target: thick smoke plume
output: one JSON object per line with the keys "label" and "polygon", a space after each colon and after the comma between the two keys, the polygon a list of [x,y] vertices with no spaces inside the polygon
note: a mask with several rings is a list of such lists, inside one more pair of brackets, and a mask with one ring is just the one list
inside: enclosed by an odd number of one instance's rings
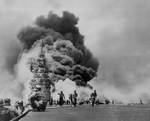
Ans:
{"label": "thick smoke plume", "polygon": [[83,35],[81,35],[77,26],[76,26],[78,22],[78,18],[73,14],[66,11],[65,11],[61,17],[51,12],[49,13],[47,17],[41,16],[36,19],[35,24],[36,25],[26,27],[21,30],[18,35],[18,37],[21,43],[22,43],[25,50],[30,51],[30,50],[38,47],[42,43],[41,38],[43,41],[43,48],[46,54],[47,58],[47,64],[50,74],[50,76],[53,82],[55,82],[61,79],[63,80],[67,78],[69,78],[75,82],[77,86],[87,86],[91,88],[91,86],[87,84],[94,76],[95,78],[99,63],[97,59],[93,57],[92,53],[85,47],[84,43],[84,39]]}
{"label": "thick smoke plume", "polygon": [[[150,0],[113,0],[109,1],[103,0],[62,0],[64,1],[58,0],[53,1],[49,0],[21,0],[23,1],[17,0],[10,1],[6,0],[0,0],[0,16],[1,20],[0,25],[0,72],[1,72],[0,79],[0,90],[1,88],[0,97],[9,96],[10,97],[15,96],[22,97],[22,90],[20,91],[18,87],[21,87],[20,81],[16,81],[15,69],[13,68],[17,62],[20,51],[20,45],[16,38],[16,34],[22,26],[32,23],[33,19],[39,15],[46,13],[50,9],[59,13],[63,10],[68,10],[72,12],[81,17],[75,27],[79,26],[81,33],[84,33],[85,37],[85,43],[90,50],[98,57],[101,63],[100,70],[97,74],[98,79],[97,80],[95,86],[98,92],[102,92],[106,97],[119,99],[123,101],[129,100],[133,98],[135,102],[139,101],[138,96],[144,101],[150,102],[150,87],[149,89],[150,81],[150,55],[149,57],[150,49],[150,40],[149,42],[150,34],[150,18],[148,13],[150,13]],[[45,30],[46,29],[35,24],[33,26],[29,26],[29,28],[36,28],[41,29],[34,33]],[[65,38],[60,33],[55,31],[55,36],[61,38]],[[97,67],[95,63],[93,62],[92,67]],[[21,42],[25,48],[29,47],[26,45]],[[71,38],[72,34],[68,34],[69,38]],[[20,69],[22,71],[24,70],[21,66]],[[46,21],[48,17],[46,15],[45,19]],[[63,18],[59,16],[55,18]],[[91,61],[96,61],[92,58]],[[32,43],[30,49],[33,43],[31,40]],[[30,35],[30,31],[28,34]]]}
{"label": "thick smoke plume", "polygon": [[[63,91],[65,95],[65,99],[69,99],[69,97],[70,93],[74,91],[75,89],[79,95],[78,94],[78,99],[81,100],[89,99],[90,97],[90,93],[91,95],[92,90],[88,88],[77,86],[74,82],[69,79],[67,79],[63,81],[61,80],[57,83],[55,84],[55,88],[56,88],[54,93],[52,93],[52,96],[54,100],[57,100],[59,97],[58,93],[63,90]],[[68,87],[70,88],[65,88]]]}
{"label": "thick smoke plume", "polygon": [[34,43],[34,42],[38,40],[50,36],[48,35],[52,36],[53,40],[54,41],[55,41],[59,38],[60,39],[68,40],[72,43],[75,48],[80,50],[81,51],[83,55],[76,63],[87,67],[90,67],[96,71],[97,71],[99,63],[97,59],[93,57],[92,53],[85,47],[84,43],[84,39],[83,35],[81,35],[77,26],[76,26],[78,22],[79,19],[73,14],[66,11],[65,11],[61,17],[51,12],[50,11],[47,17],[41,16],[36,19],[35,24],[34,26],[29,26],[24,28],[19,32],[18,36],[19,40],[23,43],[25,49],[30,49]]}

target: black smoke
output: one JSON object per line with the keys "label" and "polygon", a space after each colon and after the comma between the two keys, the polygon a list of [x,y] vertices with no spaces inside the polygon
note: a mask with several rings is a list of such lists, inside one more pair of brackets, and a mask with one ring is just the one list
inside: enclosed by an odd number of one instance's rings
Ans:
{"label": "black smoke", "polygon": [[78,27],[77,26],[79,18],[70,12],[64,11],[61,17],[56,14],[51,12],[50,11],[47,17],[43,16],[43,15],[38,17],[35,21],[35,24],[33,26],[29,26],[22,28],[20,32],[18,34],[18,38],[22,44],[24,48],[25,49],[30,50],[35,42],[37,42],[37,40],[43,39],[47,49],[53,53],[51,56],[55,62],[53,69],[49,67],[49,71],[53,73],[52,75],[55,80],[65,78],[67,77],[71,79],[76,82],[77,85],[81,86],[85,86],[87,83],[89,81],[96,76],[96,74],[99,64],[98,60],[94,57],[90,50],[85,47],[84,42],[84,37],[80,32]]}

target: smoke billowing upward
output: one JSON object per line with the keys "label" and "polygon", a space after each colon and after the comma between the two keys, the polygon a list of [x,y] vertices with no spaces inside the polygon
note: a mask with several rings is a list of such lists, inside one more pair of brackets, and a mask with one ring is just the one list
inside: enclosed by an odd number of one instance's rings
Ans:
{"label": "smoke billowing upward", "polygon": [[97,59],[93,57],[92,53],[84,46],[84,39],[83,35],[81,35],[77,26],[76,26],[78,22],[79,19],[73,14],[66,11],[65,11],[61,17],[51,12],[50,11],[47,17],[41,16],[36,19],[35,24],[33,27],[29,26],[24,28],[19,32],[18,36],[19,40],[23,43],[25,49],[30,49],[34,43],[34,42],[38,40],[46,37],[49,35],[53,37],[54,41],[56,41],[59,37],[59,39],[63,39],[71,41],[73,44],[73,46],[80,50],[83,54],[83,58],[81,58],[79,62],[76,62],[84,66],[93,68],[96,72],[97,71],[99,63]]}
{"label": "smoke billowing upward", "polygon": [[20,41],[23,45],[25,49],[30,51],[31,47],[33,49],[38,47],[39,43],[41,43],[40,39],[43,39],[44,47],[48,60],[48,66],[49,70],[51,73],[51,78],[55,81],[62,79],[70,78],[71,80],[75,81],[76,85],[81,86],[87,86],[88,81],[89,81],[96,76],[96,74],[99,64],[98,60],[94,57],[93,56],[91,52],[85,47],[84,43],[84,39],[83,35],[81,35],[77,26],[78,20],[80,19],[73,14],[66,11],[64,11],[62,16],[59,16],[51,12],[50,11],[47,17],[41,16],[36,19],[35,23],[36,24],[32,26],[28,26],[24,28],[19,32],[18,37]]}
{"label": "smoke billowing upward", "polygon": [[2,67],[11,73],[14,74],[15,73],[15,69],[14,68],[16,63],[17,65],[17,61],[19,57],[19,55],[21,52],[20,46],[15,43],[11,43],[11,47],[8,48],[6,52],[7,53],[5,59],[6,57],[5,62],[4,66],[3,64],[4,67]]}
{"label": "smoke billowing upward", "polygon": [[[0,16],[1,20],[0,25],[0,73],[1,71],[0,80],[0,96],[4,95],[17,96],[22,96],[22,91],[19,90],[20,94],[16,93],[20,87],[20,83],[24,83],[28,79],[16,79],[16,66],[17,66],[21,66],[19,71],[24,71],[19,75],[23,77],[27,74],[24,68],[25,62],[20,65],[18,65],[17,60],[22,61],[26,52],[20,55],[20,43],[23,44],[25,49],[30,50],[31,57],[36,55],[31,53],[33,43],[39,38],[50,38],[52,37],[55,42],[59,37],[63,40],[68,40],[72,43],[74,37],[70,31],[66,36],[64,32],[62,35],[58,22],[64,17],[52,13],[57,21],[57,31],[54,30],[54,26],[50,28],[44,27],[45,23],[52,17],[47,16],[39,17],[42,20],[35,20],[37,16],[44,14],[49,10],[59,13],[63,10],[71,11],[80,17],[80,21],[70,23],[73,23],[73,28],[71,31],[79,27],[78,32],[83,34],[85,37],[83,43],[85,43],[90,50],[101,62],[100,70],[97,74],[97,79],[94,87],[101,92],[107,97],[111,98],[111,97],[122,100],[133,99],[136,103],[139,96],[144,101],[150,102],[150,87],[149,89],[150,81],[150,40],[149,42],[150,34],[150,19],[149,15],[150,11],[150,0],[113,0],[109,1],[103,0],[62,0],[41,0],[15,0],[11,1],[7,0],[0,0]],[[88,50],[83,47],[82,52],[87,55],[86,58],[82,59],[84,65],[94,68],[95,71],[97,67],[97,60],[90,57]],[[16,36],[21,27],[26,26],[34,21],[34,26],[23,27],[24,34],[18,35],[21,41],[18,43]],[[77,61],[65,55],[67,62],[70,65]],[[54,24],[54,22],[48,22],[48,24]],[[44,25],[41,25],[42,21],[44,20]],[[18,58],[18,54],[21,56],[20,60]],[[82,35],[79,38],[83,40]],[[52,41],[48,41],[49,45]],[[25,32],[26,29],[29,32]],[[26,42],[23,41],[25,40],[26,36]],[[73,46],[78,47],[73,44]],[[82,65],[82,63],[78,62]]]}

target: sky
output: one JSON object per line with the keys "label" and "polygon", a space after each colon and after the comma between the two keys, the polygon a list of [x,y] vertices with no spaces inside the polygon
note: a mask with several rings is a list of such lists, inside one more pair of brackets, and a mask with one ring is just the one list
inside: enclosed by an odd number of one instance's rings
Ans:
{"label": "sky", "polygon": [[[6,89],[7,87],[6,81],[13,80],[13,74],[9,72],[12,69],[15,62],[14,59],[17,54],[21,47],[17,38],[17,34],[22,27],[33,24],[36,17],[42,15],[47,15],[50,10],[61,15],[61,12],[64,10],[70,11],[79,17],[79,21],[78,25],[81,33],[85,36],[85,44],[98,59],[100,62],[98,73],[96,80],[98,84],[99,84],[97,88],[100,88],[104,94],[110,97],[119,97],[123,99],[130,98],[130,100],[134,99],[142,98],[146,101],[150,101],[150,39],[150,0],[60,0],[5,0],[1,0],[0,3],[0,72],[1,72],[0,76],[1,82]],[[8,77],[9,74],[9,79],[4,77]]]}

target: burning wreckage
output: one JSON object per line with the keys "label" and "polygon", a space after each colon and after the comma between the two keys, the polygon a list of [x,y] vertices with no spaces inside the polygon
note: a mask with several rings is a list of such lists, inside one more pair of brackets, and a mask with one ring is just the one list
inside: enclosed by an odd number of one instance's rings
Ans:
{"label": "burning wreckage", "polygon": [[34,74],[34,78],[30,81],[31,89],[31,93],[29,97],[29,102],[30,102],[33,109],[39,111],[44,111],[46,108],[47,102],[50,101],[50,89],[51,85],[49,76],[48,75],[48,68],[46,66],[46,60],[43,49],[43,42],[42,40],[42,45],[40,55],[39,53],[39,57],[36,62],[38,63],[31,63],[30,68],[31,72]]}
{"label": "burning wreckage", "polygon": [[98,61],[86,47],[84,44],[84,37],[80,34],[79,29],[76,25],[77,25],[78,21],[78,17],[71,13],[64,11],[61,17],[51,12],[49,13],[47,17],[41,16],[36,19],[34,26],[28,26],[23,28],[18,34],[18,38],[22,44],[25,50],[30,54],[30,51],[40,46],[41,51],[38,57],[36,58],[33,57],[30,61],[30,70],[33,74],[33,78],[30,81],[30,87],[31,93],[29,96],[29,100],[34,110],[44,111],[46,107],[48,101],[50,101],[52,92],[55,92],[55,84],[60,80],[64,80],[68,78],[74,82],[78,86],[87,87],[91,88],[93,87],[87,83],[96,76],[97,71],[99,63]]}
{"label": "burning wreckage", "polygon": [[[20,52],[17,57],[18,57],[20,62],[23,61],[24,63],[24,58],[19,56],[24,54],[30,55],[32,50],[39,54],[38,57],[34,55],[29,56],[33,58],[26,58],[26,60],[30,62],[29,69],[30,67],[30,72],[33,75],[29,86],[26,82],[22,82],[23,86],[30,88],[29,101],[33,109],[37,111],[45,111],[47,104],[51,99],[51,93],[55,91],[55,84],[60,80],[64,80],[68,78],[74,82],[78,86],[91,88],[93,87],[87,83],[95,77],[99,64],[98,60],[96,59],[90,51],[84,44],[84,37],[80,33],[79,29],[76,25],[78,24],[78,17],[71,13],[64,11],[61,17],[55,14],[50,11],[47,17],[41,16],[37,18],[34,25],[25,27],[21,29],[17,36],[23,47],[23,51]],[[27,95],[21,92],[20,90],[19,94],[24,98]],[[40,48],[40,54],[39,51],[39,46]]]}
{"label": "burning wreckage", "polygon": [[[30,80],[30,86],[31,94],[29,96],[29,101],[31,105],[31,106],[34,110],[35,111],[45,111],[48,101],[49,103],[49,104],[54,102],[51,102],[52,100],[51,94],[54,90],[55,92],[55,86],[54,84],[56,80],[52,80],[49,75],[50,74],[55,75],[49,69],[47,65],[47,61],[45,56],[44,47],[45,47],[44,42],[43,40],[39,40],[41,41],[41,48],[40,53],[37,59],[31,59],[30,68],[30,70],[33,74],[33,79]],[[66,103],[68,104],[70,103],[71,105],[71,103],[76,106],[77,102],[77,96],[75,97],[75,101],[76,99],[75,104],[73,100],[74,100],[74,98],[71,98],[69,103],[67,102],[69,101],[68,99]],[[93,102],[94,103],[96,103],[96,101],[95,99],[97,96],[96,92],[95,92],[91,94],[94,94],[95,96],[92,95],[91,98],[91,99],[95,101],[92,101],[92,105],[94,106]],[[60,105],[62,105],[64,103],[62,98],[62,100],[60,100]],[[86,86],[92,88],[91,86],[87,84],[88,85],[83,84],[85,85],[79,85],[82,86]],[[62,91],[61,90],[60,96],[60,98],[62,93],[64,97],[64,95]],[[82,105],[80,104],[85,102],[79,102],[79,105]],[[79,82],[75,83],[78,84],[78,83]],[[72,96],[74,95],[73,93]],[[75,94],[77,95],[77,93]],[[55,73],[56,75],[56,72]]]}

